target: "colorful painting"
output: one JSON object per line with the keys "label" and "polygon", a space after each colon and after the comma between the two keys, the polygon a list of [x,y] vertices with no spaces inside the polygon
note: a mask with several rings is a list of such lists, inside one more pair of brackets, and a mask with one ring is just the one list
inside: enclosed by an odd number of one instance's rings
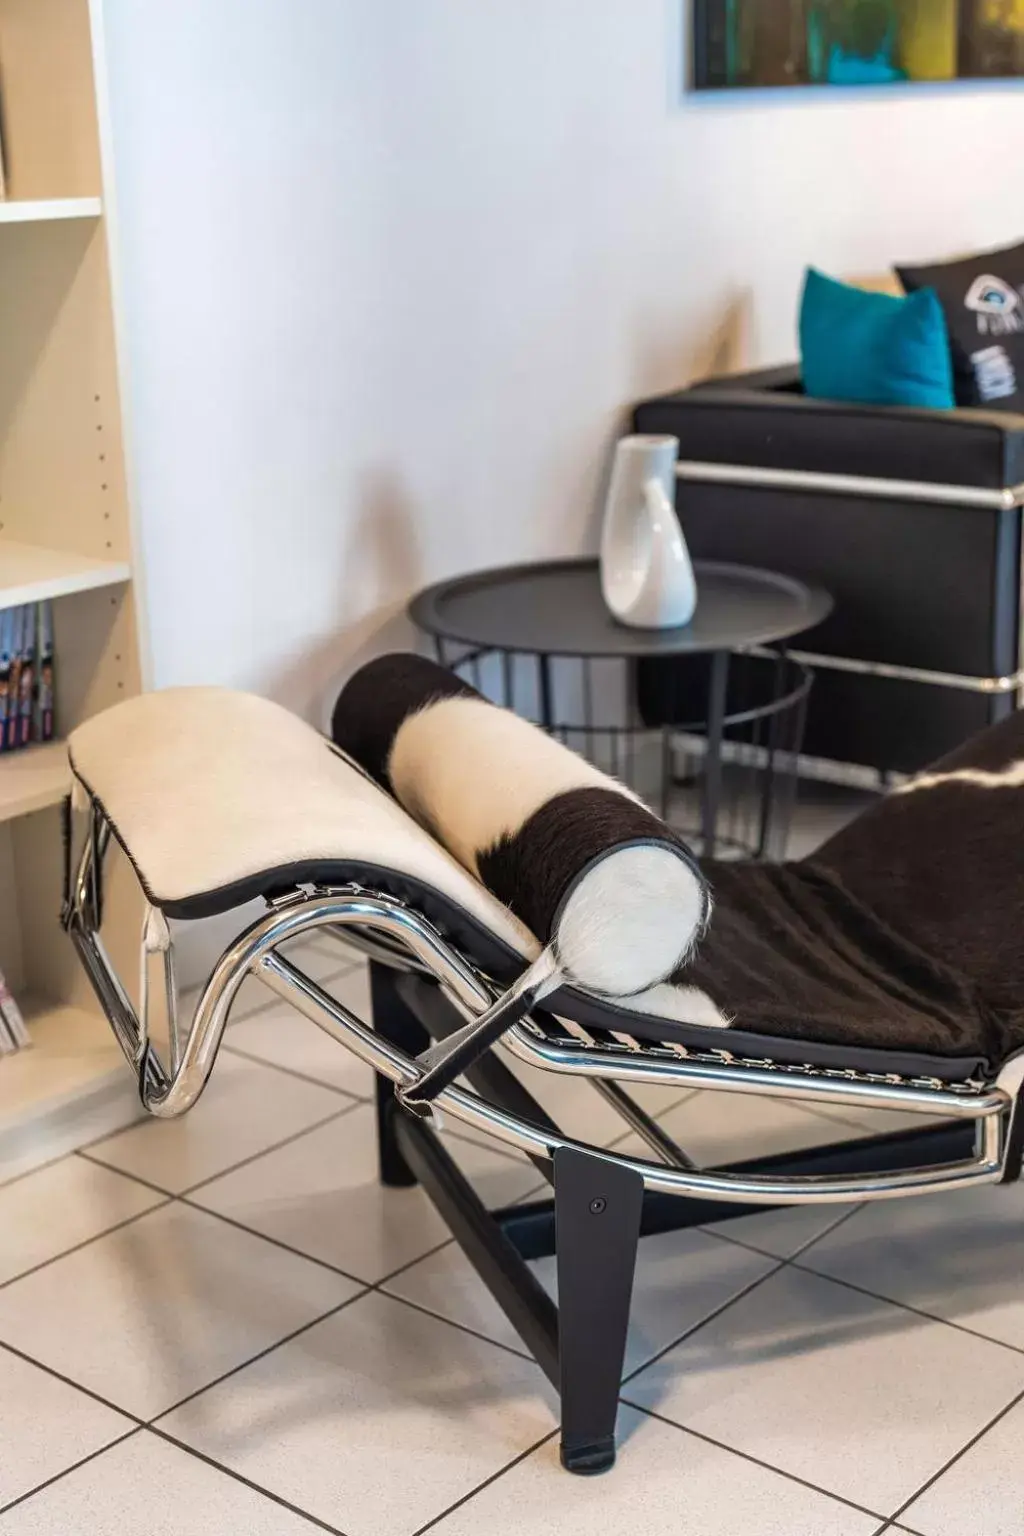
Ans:
{"label": "colorful painting", "polygon": [[812,85],[886,85],[900,82],[1024,76],[1024,0],[694,0],[694,85],[699,89]]}

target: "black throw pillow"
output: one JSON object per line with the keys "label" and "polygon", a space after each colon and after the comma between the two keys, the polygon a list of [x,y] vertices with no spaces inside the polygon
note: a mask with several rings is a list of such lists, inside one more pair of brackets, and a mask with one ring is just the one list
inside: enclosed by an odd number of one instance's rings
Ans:
{"label": "black throw pillow", "polygon": [[935,288],[945,312],[953,359],[955,393],[958,404],[1024,413],[1024,243],[1013,247],[927,267],[897,267],[897,271],[908,294],[926,286]]}

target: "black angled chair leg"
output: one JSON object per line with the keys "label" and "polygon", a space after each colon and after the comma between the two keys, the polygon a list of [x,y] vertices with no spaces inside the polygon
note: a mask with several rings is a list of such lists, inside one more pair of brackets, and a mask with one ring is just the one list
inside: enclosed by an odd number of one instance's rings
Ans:
{"label": "black angled chair leg", "polygon": [[[397,988],[398,972],[379,963],[370,961],[370,984],[373,1026],[375,1031],[391,1044],[413,1057],[418,1056],[430,1043],[430,1036],[402,998]],[[375,1082],[376,1116],[380,1183],[386,1187],[400,1188],[414,1186],[418,1181],[402,1153],[394,1129],[394,1117],[397,1109],[393,1085],[387,1078],[376,1073]]]}
{"label": "black angled chair leg", "polygon": [[559,1350],[562,1425],[561,1461],[568,1471],[587,1475],[609,1469],[615,1462],[615,1428],[643,1203],[643,1182],[640,1176],[592,1154],[559,1148],[554,1157],[555,1210],[558,1284]]}

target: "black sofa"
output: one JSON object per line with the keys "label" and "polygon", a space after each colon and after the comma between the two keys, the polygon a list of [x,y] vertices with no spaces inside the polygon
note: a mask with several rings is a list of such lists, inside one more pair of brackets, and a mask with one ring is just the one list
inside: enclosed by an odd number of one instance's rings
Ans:
{"label": "black sofa", "polygon": [[[1022,662],[1021,577],[1021,508],[1024,503],[1024,416],[975,410],[943,412],[850,405],[804,397],[796,367],[716,379],[637,405],[633,417],[636,432],[673,434],[681,442],[677,507],[693,556],[779,568],[825,585],[837,600],[833,616],[796,644],[813,659],[817,677],[805,742],[806,754],[891,772],[913,771],[956,746],[971,733],[1011,712],[1017,702]],[[651,725],[678,719],[690,709],[681,705],[678,663],[643,662],[636,684],[641,711]]]}

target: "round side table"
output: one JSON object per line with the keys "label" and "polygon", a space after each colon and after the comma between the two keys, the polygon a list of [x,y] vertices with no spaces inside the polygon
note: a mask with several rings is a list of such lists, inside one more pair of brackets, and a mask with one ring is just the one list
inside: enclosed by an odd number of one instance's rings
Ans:
{"label": "round side table", "polygon": [[[617,623],[603,604],[597,560],[562,560],[487,570],[440,583],[420,592],[408,606],[413,623],[434,639],[439,660],[509,707],[517,708],[517,658],[527,658],[537,681],[533,714],[542,726],[636,787],[640,739],[655,732],[660,739],[660,798],[666,817],[673,789],[694,781],[675,772],[673,740],[688,742],[702,760],[699,829],[704,857],[715,854],[723,778],[723,746],[729,738],[728,759],[755,768],[759,780],[755,796],[758,824],[751,836],[726,839],[733,851],[765,855],[785,759],[794,781],[811,675],[787,657],[784,642],[820,624],[833,609],[827,592],[773,571],[722,563],[694,562],[699,602],[690,624],[669,630],[637,630]],[[688,705],[701,701],[696,714],[650,723],[637,706],[636,663],[677,661],[693,684],[684,693]],[[612,662],[624,663],[625,688],[605,685],[598,699],[596,670]],[[555,677],[558,662],[577,664],[575,678]],[[737,673],[742,662],[754,684],[740,688]],[[602,739],[611,744],[606,763],[597,747]]]}

